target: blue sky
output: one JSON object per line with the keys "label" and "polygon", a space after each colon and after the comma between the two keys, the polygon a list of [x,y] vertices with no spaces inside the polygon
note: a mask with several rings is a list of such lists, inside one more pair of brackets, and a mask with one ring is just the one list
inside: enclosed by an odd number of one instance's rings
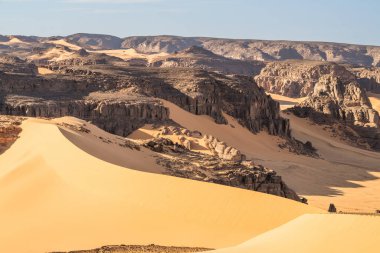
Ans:
{"label": "blue sky", "polygon": [[54,35],[66,35],[80,32],[109,34],[124,37],[132,35],[153,35],[164,34],[188,36],[200,36],[257,39],[272,39],[345,42],[350,43],[380,45],[380,0],[276,0],[125,0],[0,0],[0,34],[15,34],[49,36]]}

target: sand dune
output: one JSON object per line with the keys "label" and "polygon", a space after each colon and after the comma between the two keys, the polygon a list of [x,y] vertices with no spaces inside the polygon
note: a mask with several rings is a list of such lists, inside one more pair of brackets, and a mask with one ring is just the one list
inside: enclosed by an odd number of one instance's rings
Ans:
{"label": "sand dune", "polygon": [[[82,137],[67,139],[60,129],[50,121],[30,119],[22,123],[23,130],[19,139],[0,158],[0,223],[2,227],[0,231],[0,252],[40,252],[95,248],[103,245],[128,244],[151,244],[181,246],[194,246],[217,248],[235,245],[284,223],[303,214],[321,212],[312,207],[279,197],[245,190],[138,171],[111,164],[93,156],[79,148]],[[146,168],[157,166],[148,160],[130,156],[131,167],[141,162]],[[105,145],[111,151],[113,146],[105,143],[100,145],[92,141],[93,149],[104,150]]]}
{"label": "sand dune", "polygon": [[325,214],[306,214],[288,223],[252,239],[238,246],[222,250],[210,251],[213,253],[250,253],[255,252],[276,253],[281,252],[304,253],[319,253],[323,252],[334,253],[357,253],[361,252],[370,253],[376,253],[380,251],[379,241],[380,239],[380,216],[343,215]]}
{"label": "sand dune", "polygon": [[6,42],[0,42],[0,44],[6,45],[10,45],[23,44],[30,44],[30,43],[23,41],[17,38],[13,38],[8,41]]}
{"label": "sand dune", "polygon": [[41,54],[37,54],[30,57],[29,56],[29,60],[34,60],[32,61],[39,60],[59,61],[61,60],[69,59],[76,53],[74,52],[70,52],[60,48],[52,48],[48,50]]}
{"label": "sand dune", "polygon": [[162,52],[163,53],[147,54],[139,53],[134,49],[118,49],[114,50],[100,50],[92,51],[90,52],[99,53],[103,53],[112,56],[120,58],[124,60],[128,60],[136,58],[141,59],[145,59],[149,62],[153,61],[156,58],[163,56],[167,56],[169,54]]}
{"label": "sand dune", "polygon": [[198,116],[190,113],[169,102],[163,100],[164,105],[170,108],[170,117],[179,124],[191,130],[198,130],[205,134],[211,134],[229,145],[239,149],[251,159],[277,171],[284,179],[287,184],[298,193],[308,198],[310,204],[326,210],[331,202],[337,205],[338,210],[349,211],[358,211],[373,212],[380,208],[380,165],[380,154],[356,148],[341,142],[338,138],[330,137],[322,128],[311,123],[305,119],[284,115],[290,119],[293,135],[303,141],[310,140],[318,150],[322,159],[317,159],[293,154],[278,147],[280,139],[262,132],[258,134],[253,134],[243,127],[234,119],[226,115],[229,125],[217,125],[212,118],[205,116]]}
{"label": "sand dune", "polygon": [[65,46],[71,49],[76,51],[81,49],[81,47],[74,44],[68,42],[63,39],[59,39],[61,40],[51,40],[47,42],[49,43],[59,45]]}

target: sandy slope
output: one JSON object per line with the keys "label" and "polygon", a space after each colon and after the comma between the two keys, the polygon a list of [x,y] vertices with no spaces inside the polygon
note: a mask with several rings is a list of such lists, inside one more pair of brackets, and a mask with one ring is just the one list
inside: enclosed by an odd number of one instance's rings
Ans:
{"label": "sandy slope", "polygon": [[69,59],[76,53],[74,52],[70,52],[60,48],[51,48],[43,53],[30,56],[29,59],[34,61],[39,60],[60,61],[61,60]]}
{"label": "sandy slope", "polygon": [[371,103],[373,107],[373,109],[377,110],[380,114],[380,94],[372,93],[369,92],[367,93]]}
{"label": "sandy slope", "polygon": [[38,74],[43,75],[55,74],[53,73],[55,72],[47,68],[42,67],[38,67]]}
{"label": "sandy slope", "polygon": [[280,252],[303,253],[319,253],[323,252],[334,253],[357,253],[361,252],[370,253],[376,253],[380,251],[380,216],[343,215],[323,214],[306,214],[288,223],[252,239],[238,246],[227,249],[211,251],[213,253],[250,253],[255,252],[276,253]]}
{"label": "sandy slope", "polygon": [[272,98],[280,103],[280,108],[281,110],[285,110],[292,107],[297,104],[305,100],[308,97],[296,98],[292,98],[276,94],[270,93],[267,92],[267,94],[271,96]]}
{"label": "sandy slope", "polygon": [[31,44],[27,42],[25,42],[17,38],[13,38],[8,41],[6,42],[0,42],[0,44],[5,45],[10,45],[8,46],[19,44]]}
{"label": "sandy slope", "polygon": [[[0,252],[40,252],[95,248],[103,245],[128,244],[151,244],[181,246],[199,246],[213,248],[231,246],[284,223],[305,213],[320,212],[310,207],[290,200],[255,192],[213,184],[205,183],[123,168],[94,157],[79,148],[81,139],[70,138],[75,144],[65,137],[56,125],[50,122],[36,119],[30,119],[22,123],[23,130],[19,139],[0,158]],[[131,165],[136,162],[148,167],[156,166],[148,161],[131,155]],[[113,149],[105,143],[101,145],[93,142],[93,149]]]}
{"label": "sandy slope", "polygon": [[76,51],[81,49],[81,47],[74,44],[68,42],[63,39],[59,39],[61,40],[51,40],[46,42],[49,43],[59,45],[65,46],[71,49]]}
{"label": "sandy slope", "polygon": [[191,130],[198,130],[205,134],[211,134],[229,145],[237,148],[253,160],[277,171],[284,179],[287,184],[298,193],[308,198],[310,204],[326,210],[331,202],[335,203],[339,210],[373,212],[380,208],[380,154],[355,148],[343,143],[337,139],[331,137],[320,127],[312,124],[306,120],[285,115],[290,118],[293,135],[303,141],[311,140],[323,159],[317,159],[296,155],[283,150],[278,147],[279,139],[262,132],[256,135],[240,125],[232,117],[226,116],[229,121],[229,125],[217,125],[210,117],[194,115],[167,101],[163,101],[165,105],[170,108],[170,114],[172,119],[181,125]]}

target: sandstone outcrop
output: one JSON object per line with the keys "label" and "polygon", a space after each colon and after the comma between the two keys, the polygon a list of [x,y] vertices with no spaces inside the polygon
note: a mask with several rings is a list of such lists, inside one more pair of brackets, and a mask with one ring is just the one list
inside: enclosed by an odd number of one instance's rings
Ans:
{"label": "sandstone outcrop", "polygon": [[315,85],[313,93],[307,99],[300,103],[300,107],[308,107],[312,108],[317,112],[329,115],[331,117],[352,124],[364,126],[378,127],[379,121],[379,113],[373,110],[370,102],[365,92],[355,80],[347,80],[350,82],[346,82],[338,77],[332,76],[323,76]]}
{"label": "sandstone outcrop", "polygon": [[314,90],[314,86],[322,79],[326,76],[332,76],[340,79],[344,83],[346,83],[354,80],[356,78],[346,68],[337,64],[333,63],[313,61],[301,61],[291,60],[293,61],[273,62],[268,63],[265,68],[264,67],[259,75],[255,76],[255,80],[258,85],[262,87],[268,92],[295,98],[309,96]]}
{"label": "sandstone outcrop", "polygon": [[38,117],[53,118],[67,116],[71,116],[90,121],[97,126],[111,133],[123,136],[126,136],[132,132],[145,124],[158,122],[167,120],[169,117],[169,112],[167,108],[163,107],[159,101],[139,101],[97,100],[92,98],[88,98],[81,100],[36,100],[30,97],[13,96],[7,98],[6,102],[0,102],[0,114],[13,115],[18,115],[30,117]]}
{"label": "sandstone outcrop", "polygon": [[380,68],[378,67],[373,67],[371,68],[352,68],[351,71],[356,75],[357,79],[362,88],[368,91],[376,93],[380,93]]}
{"label": "sandstone outcrop", "polygon": [[157,158],[157,163],[166,169],[166,174],[174,176],[187,178],[202,181],[215,183],[257,191],[275,195],[291,199],[302,202],[308,201],[300,197],[283,182],[280,176],[277,175],[275,171],[266,168],[260,165],[255,165],[254,162],[246,160],[229,160],[221,158],[217,155],[208,155],[197,152],[192,152],[182,145],[165,138],[157,138],[147,141],[144,146],[155,152],[163,153],[171,157],[163,156]]}
{"label": "sandstone outcrop", "polygon": [[239,150],[230,146],[229,146],[225,143],[210,135],[205,135],[203,138],[205,145],[216,155],[220,158],[226,160],[236,161],[237,162],[245,160],[245,156],[241,154]]}

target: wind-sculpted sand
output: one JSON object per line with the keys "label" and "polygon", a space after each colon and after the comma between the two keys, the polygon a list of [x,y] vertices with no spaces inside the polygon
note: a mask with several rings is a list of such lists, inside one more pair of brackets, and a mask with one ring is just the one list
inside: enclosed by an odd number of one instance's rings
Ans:
{"label": "wind-sculpted sand", "polygon": [[[20,137],[0,158],[0,223],[2,227],[0,231],[0,252],[37,252],[64,251],[95,248],[105,245],[145,245],[152,244],[169,246],[218,248],[232,246],[274,228],[306,213],[318,213],[322,211],[300,203],[270,195],[229,187],[143,172],[133,169],[140,163],[150,169],[157,165],[147,159],[141,159],[134,155],[126,153],[131,162],[129,166],[121,167],[89,155],[97,150],[109,149],[110,155],[114,146],[101,141],[92,143],[92,151],[86,152],[82,143],[81,132],[71,132],[70,135],[78,135],[77,139],[72,136],[68,140],[62,132],[69,130],[64,127],[58,128],[55,122],[38,119],[29,119],[23,122]],[[69,123],[76,119],[70,119]]]}

